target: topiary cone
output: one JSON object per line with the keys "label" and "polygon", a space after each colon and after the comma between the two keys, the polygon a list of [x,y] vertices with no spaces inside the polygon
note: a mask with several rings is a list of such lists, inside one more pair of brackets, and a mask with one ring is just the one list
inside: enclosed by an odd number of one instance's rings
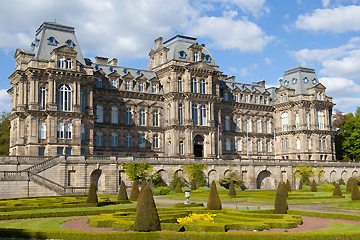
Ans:
{"label": "topiary cone", "polygon": [[286,189],[289,193],[290,192],[292,191],[291,186],[289,180],[290,179],[287,179],[286,184]]}
{"label": "topiary cone", "polygon": [[134,181],[132,187],[130,195],[130,200],[137,201],[137,200],[139,196],[139,189],[137,181]]}
{"label": "topiary cone", "polygon": [[228,196],[232,197],[236,197],[236,192],[235,185],[233,181],[231,181],[229,187]]}
{"label": "topiary cone", "polygon": [[346,184],[346,192],[352,192],[352,188],[353,184],[357,184],[357,180],[351,177],[352,178],[349,178]]}
{"label": "topiary cone", "polygon": [[142,191],[137,203],[136,214],[136,216],[134,224],[134,231],[146,232],[153,231],[161,231],[161,228],[159,216],[157,212],[157,210],[151,189],[149,184],[147,184]]}
{"label": "topiary cone", "polygon": [[360,200],[360,192],[356,181],[352,186],[351,199],[354,200]]}
{"label": "topiary cone", "polygon": [[221,200],[220,199],[218,194],[216,185],[215,181],[212,181],[210,188],[210,191],[207,204],[207,210],[221,210],[222,208]]}
{"label": "topiary cone", "polygon": [[97,189],[95,182],[93,181],[91,181],[88,192],[86,203],[98,203],[97,191],[96,187]]}
{"label": "topiary cone", "polygon": [[335,183],[335,187],[333,192],[333,196],[342,196],[342,194],[339,183]]}
{"label": "topiary cone", "polygon": [[317,192],[317,186],[315,180],[313,180],[311,186],[311,192]]}
{"label": "topiary cone", "polygon": [[197,183],[196,179],[192,179],[191,182],[191,190],[195,190],[199,187],[197,187]]}
{"label": "topiary cone", "polygon": [[119,189],[118,198],[118,200],[128,200],[127,192],[126,191],[126,187],[124,181],[121,181]]}
{"label": "topiary cone", "polygon": [[284,183],[280,183],[277,190],[274,206],[274,214],[287,214],[288,207],[287,200],[287,192],[286,187]]}
{"label": "topiary cone", "polygon": [[176,185],[175,192],[178,193],[182,193],[182,182],[180,181],[178,181]]}

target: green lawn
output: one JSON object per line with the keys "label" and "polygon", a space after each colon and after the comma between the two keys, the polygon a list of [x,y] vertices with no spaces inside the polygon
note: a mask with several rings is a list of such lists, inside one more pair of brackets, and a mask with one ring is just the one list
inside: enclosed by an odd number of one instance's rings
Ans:
{"label": "green lawn", "polygon": [[66,230],[60,226],[60,225],[66,221],[78,219],[78,217],[58,217],[56,218],[46,218],[36,219],[34,222],[34,219],[11,220],[8,220],[0,221],[1,227],[2,228],[25,229],[40,230],[42,229],[53,230]]}

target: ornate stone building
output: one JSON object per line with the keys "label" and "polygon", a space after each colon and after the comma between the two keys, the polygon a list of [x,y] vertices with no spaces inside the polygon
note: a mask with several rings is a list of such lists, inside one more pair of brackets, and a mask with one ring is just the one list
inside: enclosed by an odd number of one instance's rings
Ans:
{"label": "ornate stone building", "polygon": [[99,155],[153,157],[244,159],[250,157],[258,159],[334,160],[333,134],[331,125],[332,99],[325,95],[325,88],[318,80],[313,69],[299,67],[286,71],[279,87],[266,88],[264,80],[254,83],[237,83],[235,79],[224,74],[215,63],[214,57],[206,48],[204,44],[199,44],[195,38],[178,35],[164,42],[161,37],[155,40],[155,47],[149,53],[150,60],[147,70],[119,66],[116,58],[95,57],[95,61],[83,57],[79,43],[76,38],[74,28],[54,23],[44,22],[37,31],[30,51],[17,49],[15,55],[16,69],[10,77],[11,85],[9,92],[12,97],[10,155],[44,156],[67,155]]}

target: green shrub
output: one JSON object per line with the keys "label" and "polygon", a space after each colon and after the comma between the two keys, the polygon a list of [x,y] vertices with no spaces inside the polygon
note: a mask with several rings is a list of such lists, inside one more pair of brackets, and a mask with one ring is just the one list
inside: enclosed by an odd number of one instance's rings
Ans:
{"label": "green shrub", "polygon": [[311,184],[311,192],[317,192],[317,186],[315,180],[313,180]]}
{"label": "green shrub", "polygon": [[342,194],[339,183],[335,183],[335,187],[333,192],[333,196],[342,196]]}
{"label": "green shrub", "polygon": [[300,191],[303,187],[303,182],[304,181],[300,180],[299,185],[299,189]]}
{"label": "green shrub", "polygon": [[169,194],[171,190],[170,188],[165,186],[163,186],[155,188],[158,190],[160,196],[161,195],[165,195]]}
{"label": "green shrub", "polygon": [[126,191],[126,187],[124,181],[121,181],[119,189],[118,198],[116,199],[121,200],[128,200],[127,192]]}
{"label": "green shrub", "polygon": [[234,182],[231,182],[229,188],[228,195],[231,197],[236,197],[236,193],[235,186]]}
{"label": "green shrub", "polygon": [[285,184],[281,182],[278,187],[277,191],[274,205],[275,209],[274,210],[274,214],[287,214],[288,207],[287,200],[287,193],[286,186]]}
{"label": "green shrub", "polygon": [[357,183],[353,184],[352,186],[351,199],[354,200],[360,200],[360,194],[359,189]]}
{"label": "green shrub", "polygon": [[149,184],[147,184],[142,190],[142,192],[139,198],[137,205],[136,218],[135,216],[134,229],[136,231],[144,232],[155,231],[161,231],[161,228],[159,216],[157,210],[151,189]]}
{"label": "green shrub", "polygon": [[91,181],[90,186],[88,192],[86,203],[98,203],[97,189],[96,189],[97,187],[94,181]]}
{"label": "green shrub", "polygon": [[182,193],[183,191],[182,192],[182,187],[183,183],[180,181],[178,181],[176,186],[175,191],[177,193]]}
{"label": "green shrub", "polygon": [[212,181],[210,188],[210,191],[207,204],[207,209],[210,210],[221,210],[222,208],[222,204],[218,194],[216,185],[215,181]]}
{"label": "green shrub", "polygon": [[130,200],[137,201],[137,200],[139,196],[139,189],[137,181],[134,181],[132,187],[130,195]]}
{"label": "green shrub", "polygon": [[185,182],[186,182],[184,178],[177,176],[178,175],[174,173],[173,178],[170,184],[170,188],[173,190],[176,190],[177,185],[180,184],[181,186],[182,187],[183,187]]}
{"label": "green shrub", "polygon": [[160,174],[156,173],[154,173],[151,177],[151,181],[154,187],[163,187],[167,186],[166,182],[165,181],[161,176]]}
{"label": "green shrub", "polygon": [[247,188],[243,189],[244,185],[242,180],[237,176],[235,172],[230,172],[227,176],[221,179],[220,178],[219,185],[227,189],[229,189],[231,183],[233,182],[235,185],[235,187],[241,187],[242,190],[244,190]]}
{"label": "green shrub", "polygon": [[205,170],[206,166],[205,164],[188,164],[183,166],[186,173],[189,175],[192,189],[190,190],[194,190],[197,189],[197,188],[205,185],[206,183],[206,179],[205,175],[203,171]]}
{"label": "green shrub", "polygon": [[353,185],[357,185],[358,183],[358,181],[354,178],[352,177],[348,179],[346,186],[346,192],[350,192],[351,194],[352,190],[352,187]]}
{"label": "green shrub", "polygon": [[345,183],[344,179],[340,178],[339,181],[339,185],[345,185]]}
{"label": "green shrub", "polygon": [[289,180],[290,179],[287,179],[286,184],[286,189],[289,193],[290,192],[292,191],[291,186]]}
{"label": "green shrub", "polygon": [[189,204],[181,203],[176,203],[174,206],[177,208],[181,208],[196,207],[202,207],[205,205],[202,203],[193,203]]}
{"label": "green shrub", "polygon": [[191,180],[191,190],[196,190],[198,188],[198,184],[196,179],[195,178]]}

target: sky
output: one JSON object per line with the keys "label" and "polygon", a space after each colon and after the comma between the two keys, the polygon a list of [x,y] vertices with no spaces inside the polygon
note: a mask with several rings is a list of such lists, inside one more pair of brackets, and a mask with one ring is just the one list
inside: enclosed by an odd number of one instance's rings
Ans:
{"label": "sky", "polygon": [[337,109],[344,112],[354,111],[360,104],[360,0],[170,0],[74,0],[70,1],[50,0],[0,0],[0,111],[10,112],[10,98],[6,92],[10,85],[8,77],[14,70],[15,62],[13,57],[16,48],[30,49],[30,45],[34,38],[36,29],[45,21],[51,21],[75,27],[76,35],[84,56],[92,59],[96,56],[117,57],[120,66],[146,69],[148,64],[148,53],[154,46],[154,39],[160,36],[165,40],[177,34],[195,37],[199,43],[204,43],[222,72],[230,76],[234,75],[237,82],[249,83],[265,79],[267,86],[278,86],[278,81],[286,70],[299,66],[314,68],[321,83],[327,87],[326,94],[332,97]]}

